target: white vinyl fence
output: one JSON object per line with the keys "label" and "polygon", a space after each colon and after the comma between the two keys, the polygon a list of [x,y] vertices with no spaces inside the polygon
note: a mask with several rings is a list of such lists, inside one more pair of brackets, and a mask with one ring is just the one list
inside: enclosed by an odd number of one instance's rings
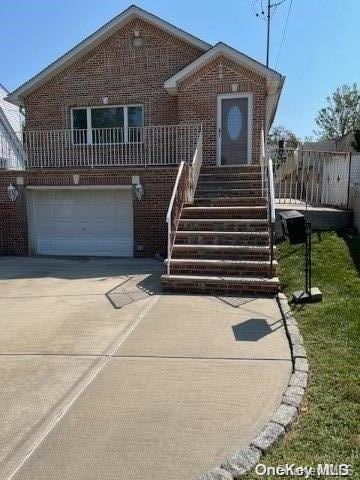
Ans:
{"label": "white vinyl fence", "polygon": [[350,153],[313,151],[282,149],[278,149],[272,153],[274,166],[275,192],[276,202],[282,204],[307,204],[314,207],[319,206],[325,206],[343,208],[347,208],[349,200],[350,180]]}

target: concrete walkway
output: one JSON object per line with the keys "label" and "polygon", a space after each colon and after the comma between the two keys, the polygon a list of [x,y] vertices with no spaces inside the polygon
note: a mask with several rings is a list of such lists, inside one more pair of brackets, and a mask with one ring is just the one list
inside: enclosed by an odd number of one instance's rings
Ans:
{"label": "concrete walkway", "polygon": [[3,420],[0,432],[0,478],[22,480],[141,480],[148,479],[165,480],[196,479],[199,474],[218,465],[226,455],[246,445],[270,418],[279,404],[291,372],[290,352],[276,301],[271,299],[221,298],[198,296],[159,295],[158,278],[161,264],[154,260],[17,258],[1,257],[0,262],[0,414]]}

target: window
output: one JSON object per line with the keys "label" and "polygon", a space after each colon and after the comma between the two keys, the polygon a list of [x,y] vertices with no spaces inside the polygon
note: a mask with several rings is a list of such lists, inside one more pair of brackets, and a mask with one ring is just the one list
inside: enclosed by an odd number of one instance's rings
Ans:
{"label": "window", "polygon": [[73,144],[103,144],[126,143],[137,143],[142,141],[143,113],[143,106],[139,105],[131,105],[127,106],[96,107],[76,108],[71,109],[71,118],[73,134]]}

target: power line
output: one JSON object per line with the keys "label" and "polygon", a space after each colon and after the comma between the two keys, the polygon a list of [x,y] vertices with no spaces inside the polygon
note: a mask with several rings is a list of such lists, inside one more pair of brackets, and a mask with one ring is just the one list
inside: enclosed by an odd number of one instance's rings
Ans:
{"label": "power line", "polygon": [[288,11],[284,27],[282,35],[282,37],[279,49],[278,54],[276,58],[275,69],[277,68],[278,63],[279,59],[282,49],[284,42],[287,29],[288,22],[290,17],[291,10],[293,2],[293,0],[290,0],[289,8]]}
{"label": "power line", "polygon": [[265,12],[263,4],[263,0],[260,0],[261,9],[260,13],[255,10],[255,6],[259,0],[253,0],[253,7],[256,17],[260,17],[260,14],[267,23],[267,32],[266,55],[266,66],[269,66],[270,42],[270,34],[271,20],[276,11],[278,6],[279,6],[287,0],[280,0],[274,3],[271,3],[271,0],[267,0],[267,7]]}

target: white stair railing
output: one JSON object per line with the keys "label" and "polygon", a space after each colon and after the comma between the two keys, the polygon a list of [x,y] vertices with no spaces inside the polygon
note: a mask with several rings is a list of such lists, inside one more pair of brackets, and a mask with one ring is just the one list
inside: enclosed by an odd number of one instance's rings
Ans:
{"label": "white stair railing", "polygon": [[273,176],[273,162],[270,156],[269,156],[266,169],[267,174],[268,200],[268,227],[269,231],[270,251],[270,256],[269,254],[270,262],[270,277],[273,277],[274,268],[273,270],[274,256],[275,224],[276,220],[275,201],[274,174]]}
{"label": "white stair railing", "polygon": [[190,165],[182,161],[179,167],[167,213],[166,218],[168,232],[167,247],[167,274],[170,275],[171,271],[171,260],[173,247],[180,217],[184,203],[191,203],[194,201],[194,197],[202,164],[202,130],[201,128],[198,138],[192,161]]}
{"label": "white stair railing", "polygon": [[262,196],[264,196],[265,184],[266,155],[265,141],[265,137],[264,128],[262,127],[260,135],[260,156],[261,176],[261,180]]}

